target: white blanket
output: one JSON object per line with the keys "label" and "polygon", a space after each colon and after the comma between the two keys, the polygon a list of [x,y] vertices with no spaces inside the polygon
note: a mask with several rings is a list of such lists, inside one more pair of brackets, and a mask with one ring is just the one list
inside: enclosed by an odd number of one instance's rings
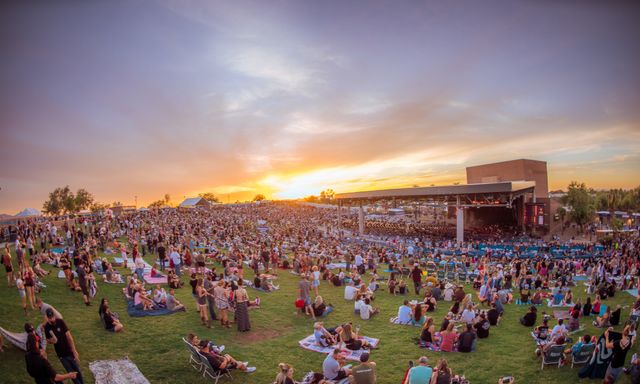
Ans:
{"label": "white blanket", "polygon": [[96,361],[89,363],[89,367],[93,374],[94,375],[96,384],[150,384],[135,364],[127,358],[120,360],[108,360]]}

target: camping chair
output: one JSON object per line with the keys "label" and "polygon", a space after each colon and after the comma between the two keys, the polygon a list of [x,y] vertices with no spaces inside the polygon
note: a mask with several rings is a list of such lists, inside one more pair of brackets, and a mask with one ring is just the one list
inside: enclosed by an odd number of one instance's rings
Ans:
{"label": "camping chair", "polygon": [[196,348],[192,345],[184,338],[182,338],[182,339],[187,346],[188,349],[190,353],[189,355],[189,359],[188,361],[191,366],[199,372],[202,371],[203,367],[201,360],[200,355]]}
{"label": "camping chair", "polygon": [[640,316],[634,315],[630,315],[630,319],[629,320],[634,323],[637,324],[638,324],[639,319],[640,321]]}
{"label": "camping chair", "polygon": [[442,281],[443,279],[444,281],[445,275],[445,271],[443,269],[439,269],[437,273],[438,280]]}
{"label": "camping chair", "polygon": [[467,275],[466,271],[462,270],[458,271],[458,280],[463,283],[467,283]]}
{"label": "camping chair", "polygon": [[562,360],[563,353],[566,345],[554,345],[549,347],[546,351],[542,353],[542,357],[541,370],[543,370],[545,365],[556,365],[559,367]]}
{"label": "camping chair", "polygon": [[447,273],[447,280],[451,281],[455,281],[456,277],[456,275],[455,270],[449,270]]}
{"label": "camping chair", "polygon": [[205,356],[198,352],[198,355],[200,359],[201,363],[203,367],[203,377],[209,376],[213,380],[215,384],[217,384],[221,377],[227,376],[232,380],[231,372],[227,369],[221,369],[223,370],[213,368]]}
{"label": "camping chair", "polygon": [[571,367],[573,368],[574,364],[583,364],[588,362],[593,354],[595,350],[595,344],[587,344],[582,346],[575,356],[572,352],[572,360]]}

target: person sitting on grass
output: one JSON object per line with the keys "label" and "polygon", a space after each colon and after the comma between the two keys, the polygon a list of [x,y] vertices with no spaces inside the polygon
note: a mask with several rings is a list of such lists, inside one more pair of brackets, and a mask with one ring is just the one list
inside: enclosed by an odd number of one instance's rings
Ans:
{"label": "person sitting on grass", "polygon": [[363,339],[359,339],[357,332],[353,332],[352,325],[351,323],[349,323],[342,325],[340,333],[339,331],[340,340],[345,343],[346,348],[350,350],[355,351],[362,349],[373,349],[373,347],[369,344],[367,340]]}
{"label": "person sitting on grass", "polygon": [[324,377],[328,380],[332,380],[338,382],[346,378],[351,374],[351,370],[347,368],[342,368],[345,364],[345,360],[341,353],[341,348],[335,348],[332,353],[328,354],[323,363],[323,373]]}
{"label": "person sitting on grass", "polygon": [[156,305],[160,307],[166,307],[166,297],[167,295],[165,290],[159,285],[161,284],[157,284],[155,289],[153,291],[153,300]]}
{"label": "person sitting on grass", "polygon": [[176,289],[180,288],[183,284],[180,279],[176,274],[174,270],[169,270],[167,276],[167,282],[170,288],[172,288]]}
{"label": "person sitting on grass", "polygon": [[185,310],[185,308],[183,304],[175,298],[174,288],[169,288],[169,292],[166,296],[166,308],[173,312]]}
{"label": "person sitting on grass", "polygon": [[432,317],[427,317],[422,327],[420,335],[420,343],[430,344],[435,343],[435,328],[434,323]]}
{"label": "person sitting on grass", "polygon": [[541,341],[546,341],[549,337],[549,330],[548,319],[545,317],[542,324],[538,326],[534,329],[534,333],[537,339]]}
{"label": "person sitting on grass", "polygon": [[212,368],[217,371],[226,371],[236,369],[248,373],[254,372],[257,368],[248,366],[248,362],[240,362],[235,359],[229,354],[221,355],[216,353],[210,349],[209,340],[201,340],[199,344],[201,354],[206,357]]}
{"label": "person sitting on grass", "polygon": [[418,304],[414,306],[412,314],[410,324],[416,326],[421,326],[424,324],[425,320],[425,316],[423,315],[423,311],[422,304],[418,303]]}
{"label": "person sitting on grass", "polygon": [[293,376],[294,372],[294,368],[290,365],[285,363],[280,363],[278,366],[279,371],[273,384],[299,384],[299,381],[294,380]]}
{"label": "person sitting on grass", "polygon": [[452,369],[448,365],[447,359],[441,358],[438,363],[436,367],[433,371],[432,379],[431,380],[431,384],[449,384],[452,382],[453,374]]}
{"label": "person sitting on grass", "polygon": [[378,313],[379,313],[379,308],[375,308],[370,305],[370,301],[369,297],[364,299],[364,303],[360,308],[360,316],[362,320],[368,320],[374,315]]}
{"label": "person sitting on grass", "polygon": [[487,319],[489,322],[491,326],[497,326],[499,323],[501,319],[501,315],[502,315],[497,308],[497,307],[496,303],[500,301],[495,302],[491,302],[491,308],[487,313]]}
{"label": "person sitting on grass", "polygon": [[475,348],[475,342],[477,338],[476,331],[475,333],[472,324],[466,324],[466,330],[459,335],[458,340],[458,351],[467,353],[472,352]]}
{"label": "person sitting on grass", "polygon": [[330,305],[327,306],[324,302],[323,298],[320,296],[316,296],[316,297],[313,304],[312,305],[312,309],[316,317],[324,317],[326,316],[333,311],[333,307]]}
{"label": "person sitting on grass", "polygon": [[409,370],[406,378],[403,384],[421,384],[430,383],[433,375],[433,369],[428,366],[428,358],[425,356],[421,356],[418,361],[418,365],[413,367]]}
{"label": "person sitting on grass", "polygon": [[327,347],[333,345],[337,342],[336,338],[328,331],[324,327],[322,322],[315,322],[314,325],[314,337],[317,344],[323,347]]}
{"label": "person sitting on grass", "polygon": [[542,297],[542,292],[541,288],[537,288],[532,298],[531,299],[531,304],[536,305],[541,305],[542,303],[543,298]]}
{"label": "person sitting on grass", "polygon": [[153,300],[149,299],[146,293],[141,285],[137,285],[134,295],[134,305],[136,309],[141,310],[147,311],[153,309]]}
{"label": "person sitting on grass", "polygon": [[450,322],[445,331],[441,332],[440,336],[441,338],[440,347],[441,351],[448,352],[453,352],[455,344],[458,338],[458,335],[453,322]]}
{"label": "person sitting on grass", "polygon": [[483,311],[476,319],[473,326],[475,329],[477,333],[478,338],[488,338],[489,336],[490,324],[488,320],[486,319],[486,315]]}
{"label": "person sitting on grass", "polygon": [[100,318],[103,320],[106,330],[112,332],[116,333],[122,331],[124,327],[120,321],[117,315],[110,310],[109,303],[107,299],[103,298],[98,311]]}
{"label": "person sitting on grass", "polygon": [[610,323],[611,311],[611,307],[607,306],[605,313],[601,316],[597,316],[593,323],[594,326],[600,328],[607,328],[612,325]]}
{"label": "person sitting on grass", "polygon": [[400,324],[408,324],[411,322],[412,310],[410,306],[409,305],[409,301],[405,299],[402,305],[399,307],[397,317],[397,322]]}
{"label": "person sitting on grass", "polygon": [[376,363],[369,360],[370,354],[365,352],[360,355],[360,362],[362,363],[356,366],[351,369],[351,373],[348,377],[350,384],[376,384],[376,376],[375,371]]}

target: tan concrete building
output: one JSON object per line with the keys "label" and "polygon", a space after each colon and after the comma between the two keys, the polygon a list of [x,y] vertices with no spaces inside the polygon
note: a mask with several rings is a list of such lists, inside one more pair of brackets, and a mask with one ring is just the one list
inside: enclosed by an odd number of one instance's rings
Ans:
{"label": "tan concrete building", "polygon": [[536,181],[535,193],[536,198],[548,198],[548,187],[547,164],[543,161],[523,159],[466,167],[467,184],[486,183],[492,183],[506,181]]}

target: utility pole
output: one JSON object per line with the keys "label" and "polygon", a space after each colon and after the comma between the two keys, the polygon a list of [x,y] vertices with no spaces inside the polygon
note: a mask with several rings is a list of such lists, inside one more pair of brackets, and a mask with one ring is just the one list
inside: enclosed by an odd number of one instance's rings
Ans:
{"label": "utility pole", "polygon": [[135,202],[135,207],[137,210],[137,195],[134,196]]}

